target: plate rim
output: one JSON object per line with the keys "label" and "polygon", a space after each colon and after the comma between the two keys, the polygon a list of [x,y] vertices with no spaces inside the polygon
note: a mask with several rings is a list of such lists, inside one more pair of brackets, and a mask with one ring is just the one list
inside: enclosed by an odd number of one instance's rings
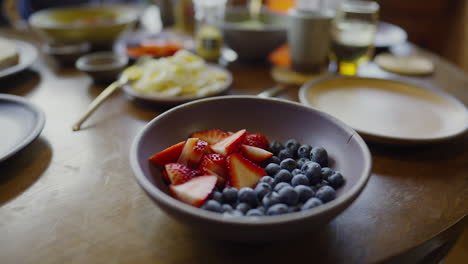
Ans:
{"label": "plate rim", "polygon": [[219,95],[223,94],[229,90],[233,82],[233,76],[231,72],[222,66],[211,63],[207,63],[205,67],[221,71],[226,74],[227,78],[225,83],[222,88],[215,92],[200,96],[187,96],[165,97],[161,97],[139,93],[134,91],[129,84],[122,86],[122,90],[129,96],[133,99],[141,100],[149,103],[163,105],[175,105],[185,103],[191,101]]}
{"label": "plate rim", "polygon": [[46,119],[43,110],[38,107],[24,98],[19,96],[6,94],[0,94],[0,101],[9,101],[17,104],[23,106],[21,107],[27,108],[33,112],[37,115],[36,122],[35,126],[31,130],[28,136],[24,138],[10,150],[4,154],[0,154],[0,163],[8,159],[26,147],[30,144],[37,138],[38,138],[44,128]]}
{"label": "plate rim", "polygon": [[[14,39],[16,40],[8,40],[15,43],[15,45],[18,49],[18,54],[20,58],[20,62],[17,64],[9,67],[2,70],[0,70],[0,78],[3,78],[14,74],[22,71],[29,67],[37,60],[38,56],[38,51],[36,47],[30,43],[26,42],[27,41],[18,40]],[[28,55],[24,63],[21,63],[21,60],[24,55]]]}
{"label": "plate rim", "polygon": [[[364,79],[377,81],[394,82],[412,86],[428,91],[444,98],[448,100],[452,103],[465,110],[465,116],[468,117],[468,109],[462,102],[453,96],[439,89],[435,90],[429,88],[429,86],[413,81],[397,79],[357,76],[346,76],[334,74],[330,74],[308,82],[301,86],[299,90],[299,101],[304,104],[320,111],[325,111],[311,104],[307,99],[307,91],[320,83],[337,79]],[[405,137],[382,135],[380,134],[362,130],[349,125],[367,140],[379,143],[386,143],[402,145],[418,145],[436,143],[447,141],[460,136],[468,132],[468,121],[464,128],[454,133],[451,133],[441,136],[421,138],[413,137]]]}

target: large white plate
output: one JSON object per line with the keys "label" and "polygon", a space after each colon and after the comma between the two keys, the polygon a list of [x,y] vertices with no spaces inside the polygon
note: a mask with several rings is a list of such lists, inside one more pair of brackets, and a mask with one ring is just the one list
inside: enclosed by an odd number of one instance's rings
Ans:
{"label": "large white plate", "polygon": [[45,115],[40,109],[22,97],[11,95],[0,94],[0,162],[4,161],[28,145],[40,135],[45,123]]}
{"label": "large white plate", "polygon": [[32,45],[26,42],[17,40],[14,40],[15,43],[18,50],[19,56],[19,63],[16,65],[7,68],[2,70],[0,70],[0,78],[2,78],[19,72],[22,71],[30,66],[34,63],[38,56],[38,53],[36,48]]}
{"label": "large white plate", "polygon": [[465,133],[468,129],[468,112],[465,106],[455,98],[445,93],[428,89],[409,83],[391,80],[370,78],[332,76],[309,82],[300,88],[299,97],[301,102],[330,114],[340,119],[352,127],[368,140],[388,143],[407,144],[421,144],[447,140]]}
{"label": "large white plate", "polygon": [[222,67],[212,64],[207,65],[207,70],[214,71],[223,72],[227,76],[225,84],[218,90],[212,93],[201,96],[196,95],[192,96],[191,95],[166,97],[160,96],[156,94],[151,94],[141,93],[135,90],[129,85],[125,85],[122,87],[125,93],[129,95],[130,97],[147,102],[162,105],[175,105],[184,103],[190,101],[212,96],[220,95],[226,92],[230,87],[232,83],[232,74],[227,70]]}

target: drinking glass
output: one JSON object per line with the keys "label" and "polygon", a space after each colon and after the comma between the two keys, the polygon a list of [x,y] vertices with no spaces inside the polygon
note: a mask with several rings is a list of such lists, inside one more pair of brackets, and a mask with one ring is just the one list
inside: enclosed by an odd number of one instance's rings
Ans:
{"label": "drinking glass", "polygon": [[376,2],[368,1],[362,1],[350,0],[342,3],[337,10],[336,15],[332,23],[331,36],[330,59],[336,62],[337,68],[337,72],[344,75],[356,75],[360,64],[369,60],[372,55],[374,47],[374,42],[377,26],[379,6]]}

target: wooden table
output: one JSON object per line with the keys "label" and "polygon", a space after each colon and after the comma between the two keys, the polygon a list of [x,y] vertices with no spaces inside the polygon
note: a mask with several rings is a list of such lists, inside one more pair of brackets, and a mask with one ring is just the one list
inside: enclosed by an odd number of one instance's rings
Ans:
{"label": "wooden table", "polygon": [[[40,137],[24,150],[0,165],[0,263],[236,263],[320,263],[372,263],[377,262],[414,263],[424,258],[435,260],[450,248],[463,226],[468,210],[468,135],[448,143],[421,147],[406,148],[369,144],[373,155],[373,174],[363,192],[351,206],[314,236],[304,240],[277,242],[270,245],[248,246],[208,240],[193,233],[187,228],[175,222],[159,209],[147,198],[134,179],[128,161],[129,148],[133,138],[142,127],[164,110],[133,103],[120,93],[104,104],[85,124],[82,131],[72,132],[71,125],[103,88],[92,85],[89,77],[72,69],[57,69],[49,57],[41,56],[31,70],[1,81],[0,92],[24,96],[46,112],[46,125]],[[432,83],[460,98],[464,103],[468,105],[468,76],[436,56],[428,54],[436,62],[437,70],[433,76],[418,79],[422,82]],[[254,94],[274,84],[265,65],[231,65],[234,76],[233,94]],[[38,44],[32,36],[3,30],[2,35],[25,38]],[[297,100],[297,88],[292,88],[282,97]],[[395,77],[370,66],[368,73],[390,77]]]}

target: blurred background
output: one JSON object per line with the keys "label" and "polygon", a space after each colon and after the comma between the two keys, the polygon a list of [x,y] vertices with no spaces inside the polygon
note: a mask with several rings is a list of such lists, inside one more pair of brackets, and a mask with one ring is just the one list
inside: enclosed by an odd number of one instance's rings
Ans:
{"label": "blurred background", "polygon": [[[468,47],[468,4],[466,0],[414,0],[410,1],[404,0],[377,0],[380,6],[380,20],[400,26],[407,31],[409,40],[421,47],[432,51],[449,60],[468,72],[468,51],[464,48]],[[0,0],[2,7],[2,16],[0,20],[1,24],[14,24],[27,18],[35,11],[54,6],[73,5],[85,3],[111,3],[115,2],[133,4],[156,4],[160,8],[164,26],[174,24],[174,16],[172,10],[176,5],[183,5],[186,0],[103,0],[99,1],[83,0],[69,0],[65,1],[55,0]],[[268,8],[276,12],[283,12],[295,4],[295,0],[266,0],[265,3]],[[246,5],[247,0],[228,0],[228,6]]]}

